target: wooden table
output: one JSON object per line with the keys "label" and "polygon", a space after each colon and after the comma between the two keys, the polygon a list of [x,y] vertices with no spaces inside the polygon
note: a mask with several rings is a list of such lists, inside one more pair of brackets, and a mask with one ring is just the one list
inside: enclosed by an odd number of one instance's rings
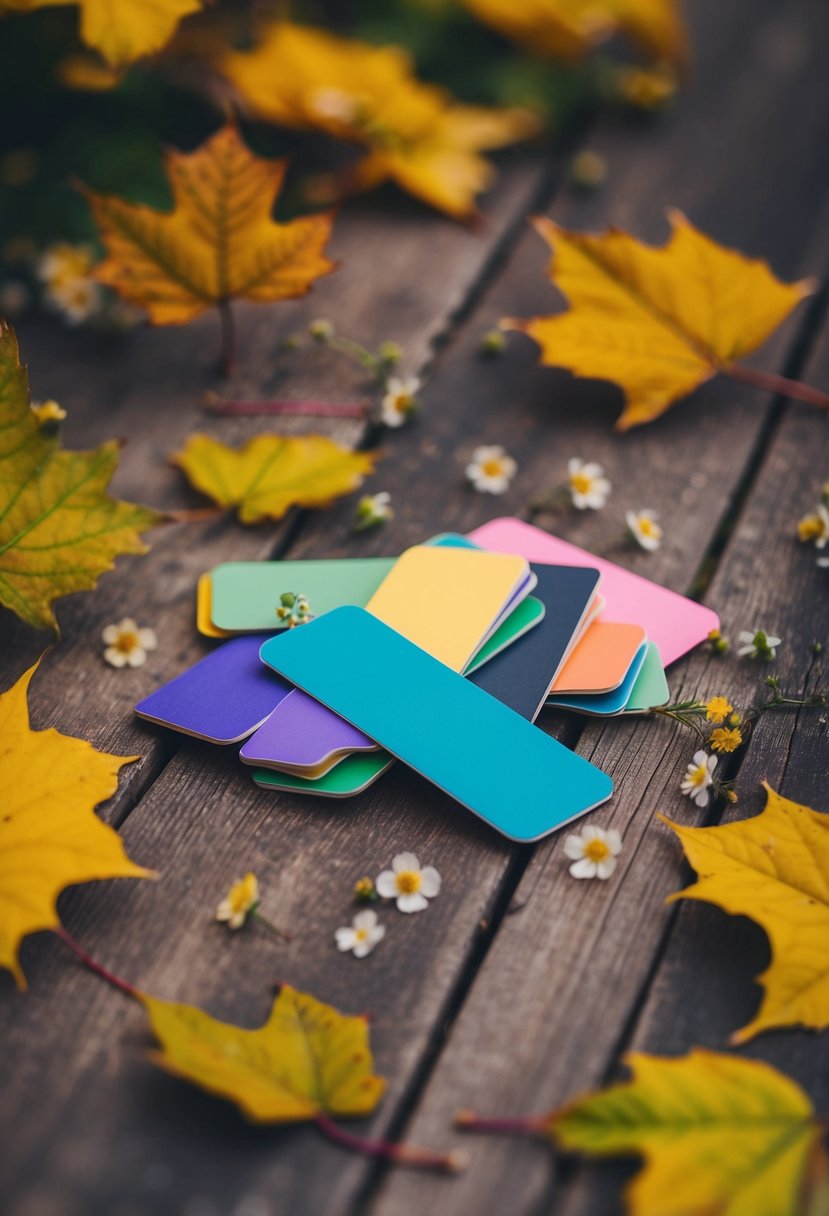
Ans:
{"label": "wooden table", "polygon": [[[393,337],[406,348],[405,368],[429,379],[417,424],[381,438],[387,455],[370,486],[392,492],[396,515],[387,528],[356,539],[349,531],[353,500],[247,531],[230,519],[160,528],[145,559],[123,558],[96,590],[61,605],[63,635],[32,686],[33,719],[122,754],[141,753],[102,814],[122,831],[131,857],[161,872],[159,883],[104,882],[67,892],[59,905],[67,927],[99,958],[151,993],[199,1004],[217,1016],[252,1028],[264,1020],[275,984],[283,979],[349,1012],[371,1011],[377,1068],[390,1079],[386,1100],[360,1131],[469,1150],[473,1166],[456,1180],[379,1167],[329,1145],[312,1129],[249,1128],[233,1108],[152,1068],[142,1010],[92,978],[47,934],[28,939],[22,955],[31,990],[23,997],[0,975],[2,1208],[6,1216],[344,1216],[412,1213],[604,1216],[618,1212],[626,1166],[577,1167],[538,1143],[462,1137],[450,1125],[460,1106],[503,1114],[542,1111],[617,1076],[628,1049],[681,1054],[696,1045],[722,1050],[755,1008],[768,945],[757,927],[705,905],[665,905],[689,875],[657,810],[696,824],[705,816],[678,792],[694,741],[665,720],[595,721],[543,714],[540,725],[613,774],[618,794],[594,819],[625,834],[618,872],[608,884],[571,881],[559,834],[534,847],[512,847],[400,765],[364,796],[347,802],[312,801],[258,790],[233,754],[145,727],[132,716],[134,701],[205,653],[192,621],[196,576],[221,560],[392,554],[438,530],[466,531],[496,514],[527,514],[530,499],[561,480],[570,455],[602,461],[614,486],[606,511],[536,519],[590,549],[620,530],[625,508],[657,509],[666,535],[658,553],[625,552],[627,566],[714,606],[728,634],[761,625],[784,638],[774,670],[795,693],[813,689],[821,667],[812,644],[827,637],[827,577],[793,533],[829,475],[829,425],[820,412],[723,381],[711,383],[655,424],[619,438],[610,429],[621,403],[614,388],[540,369],[531,343],[516,337],[500,360],[481,360],[480,336],[504,315],[550,311],[556,297],[544,273],[548,253],[524,219],[538,210],[579,229],[615,222],[650,240],[665,238],[664,206],[678,206],[716,239],[767,258],[784,278],[829,271],[829,78],[825,63],[829,10],[820,0],[688,0],[698,59],[694,78],[671,114],[655,123],[605,120],[580,137],[608,160],[608,187],[585,199],[561,187],[561,159],[507,158],[476,234],[388,193],[345,208],[333,244],[343,267],[301,304],[239,309],[240,372],[226,390],[238,395],[309,395],[343,401],[361,389],[349,366],[325,350],[281,354],[282,340],[319,315],[368,345]],[[183,329],[138,330],[118,343],[37,323],[19,327],[36,397],[56,396],[69,411],[64,437],[71,447],[128,437],[116,488],[122,495],[168,508],[197,505],[165,458],[196,428],[235,442],[268,427],[262,420],[206,418],[199,399],[214,382],[215,316]],[[829,810],[827,714],[807,710],[766,715],[735,767],[740,800],[727,819],[758,812],[763,778],[792,798]],[[352,884],[405,848],[441,870],[443,893],[421,917],[388,915],[387,941],[363,964],[335,952],[333,930],[349,920]],[[757,358],[757,366],[829,384],[825,296],[803,305]],[[829,1036],[790,1031],[763,1035],[741,1051],[787,1070],[827,1110]],[[701,650],[670,669],[672,695],[751,699],[762,678],[756,665]],[[294,934],[287,946],[256,930],[230,937],[211,917],[230,880],[251,868],[259,875],[267,914]],[[112,671],[100,659],[102,626],[127,614],[157,629],[160,647],[140,671]],[[503,442],[521,467],[503,500],[473,493],[462,474],[474,446]],[[2,622],[3,687],[38,655],[46,641],[5,615]],[[320,421],[318,429],[351,443],[371,440],[354,421]],[[288,419],[278,429],[304,433],[308,420]]]}

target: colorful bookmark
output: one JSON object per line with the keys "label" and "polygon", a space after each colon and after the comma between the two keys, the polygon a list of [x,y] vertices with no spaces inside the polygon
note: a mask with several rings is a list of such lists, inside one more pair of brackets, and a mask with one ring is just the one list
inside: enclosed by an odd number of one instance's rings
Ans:
{"label": "colorful bookmark", "polygon": [[518,519],[498,518],[469,533],[471,538],[488,550],[521,555],[534,562],[596,567],[603,574],[602,593],[607,602],[605,620],[640,623],[649,639],[658,646],[665,666],[669,665],[707,638],[709,632],[719,626],[718,616],[713,611],[603,558],[597,557]]}
{"label": "colorful bookmark", "polygon": [[[262,648],[262,658],[284,677],[377,740],[383,747],[510,839],[526,842],[537,840],[608,800],[613,790],[611,778],[364,610],[345,606],[267,641]],[[401,684],[410,694],[402,699],[398,694]]]}
{"label": "colorful bookmark", "polygon": [[293,689],[260,662],[259,653],[263,638],[259,636],[234,638],[218,647],[183,673],[154,691],[135,706],[135,713],[143,719],[210,742],[224,745],[240,742],[257,729]]}

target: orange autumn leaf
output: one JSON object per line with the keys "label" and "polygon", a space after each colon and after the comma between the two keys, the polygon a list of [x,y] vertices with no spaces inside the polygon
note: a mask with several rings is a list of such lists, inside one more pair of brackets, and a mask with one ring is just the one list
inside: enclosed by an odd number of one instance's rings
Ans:
{"label": "orange autumn leaf", "polygon": [[829,1026],[829,816],[784,798],[766,785],[767,805],[761,814],[750,819],[707,828],[690,828],[660,817],[679,837],[687,858],[699,877],[695,883],[672,896],[672,900],[689,899],[711,902],[730,914],[748,916],[767,933],[772,955],[770,966],[758,979],[764,993],[761,1005],[752,1021],[733,1035],[733,1042],[742,1043],[767,1029],[800,1024],[819,1031]]}
{"label": "orange autumn leaf", "polygon": [[279,520],[293,506],[320,507],[359,488],[365,475],[373,471],[376,453],[355,451],[321,435],[295,436],[257,435],[238,450],[203,434],[196,434],[189,437],[182,451],[170,458],[183,472],[193,486],[221,507],[237,509],[240,522],[253,525],[267,519]]}
{"label": "orange autumn leaf", "polygon": [[567,231],[546,218],[534,221],[553,251],[548,273],[569,304],[568,310],[555,315],[503,322],[504,327],[524,331],[540,345],[542,364],[570,370],[575,376],[613,381],[622,389],[626,405],[616,425],[621,431],[657,418],[675,402],[720,372],[745,379],[739,360],[760,346],[814,287],[810,279],[788,284],[778,280],[765,262],[721,246],[694,227],[679,211],[668,212],[673,231],[666,245],[654,248],[616,227],[595,235]]}
{"label": "orange autumn leaf", "polygon": [[317,278],[329,274],[337,267],[322,252],[331,233],[333,215],[326,213],[277,224],[270,216],[283,181],[286,162],[264,160],[249,152],[235,126],[230,122],[193,153],[168,152],[165,162],[174,198],[173,210],[166,212],[85,190],[108,255],[94,270],[95,277],[130,303],[146,310],[152,324],[185,324],[208,308],[239,298],[262,303],[304,296]]}
{"label": "orange autumn leaf", "polygon": [[466,218],[473,212],[475,196],[490,183],[493,168],[480,152],[522,139],[537,130],[537,118],[526,110],[493,109],[459,104],[446,90],[417,80],[409,55],[399,46],[378,47],[284,21],[266,27],[260,44],[249,52],[229,52],[219,65],[253,116],[294,128],[323,130],[334,137],[363,146],[369,151],[356,167],[352,184],[365,189],[390,178],[407,191],[456,218]]}
{"label": "orange autumn leaf", "polygon": [[688,56],[687,35],[677,0],[519,0],[464,0],[465,4],[479,19],[531,49],[558,58],[579,59],[616,33],[623,33],[654,57],[681,64]]}
{"label": "orange autumn leaf", "polygon": [[153,877],[152,873],[131,862],[117,833],[95,815],[93,808],[116,792],[120,767],[137,760],[136,756],[123,757],[100,752],[84,740],[64,735],[54,729],[32,731],[27,706],[28,686],[39,664],[32,666],[0,699],[0,788],[3,792],[0,820],[0,967],[9,969],[22,989],[26,983],[17,958],[21,941],[27,934],[60,927],[56,906],[58,894],[68,886],[99,879],[119,877]]}
{"label": "orange autumn leaf", "polygon": [[116,9],[110,0],[0,0],[0,8],[18,12],[25,12],[45,7],[80,4],[80,36],[86,45],[100,52],[111,68],[124,68],[135,60],[161,50],[172,37],[181,19],[201,7],[201,0],[120,0]]}
{"label": "orange autumn leaf", "polygon": [[385,1080],[374,1074],[368,1024],[364,1017],[350,1017],[304,993],[283,984],[264,1025],[252,1030],[221,1022],[198,1008],[139,994],[161,1048],[151,1058],[167,1072],[236,1104],[247,1118],[260,1124],[312,1121],[322,1115],[361,1116],[372,1112],[385,1091]]}

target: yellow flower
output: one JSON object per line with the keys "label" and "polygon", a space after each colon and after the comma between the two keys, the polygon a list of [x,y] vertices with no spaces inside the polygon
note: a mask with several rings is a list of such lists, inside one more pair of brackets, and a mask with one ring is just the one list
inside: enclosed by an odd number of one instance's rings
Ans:
{"label": "yellow flower", "polygon": [[707,702],[706,709],[706,716],[708,721],[717,724],[721,724],[725,719],[728,714],[732,713],[733,707],[725,696],[716,696]]}
{"label": "yellow flower", "polygon": [[712,732],[710,739],[710,745],[716,751],[721,753],[726,752],[731,753],[743,744],[743,737],[739,728],[731,728],[719,727]]}
{"label": "yellow flower", "polygon": [[41,403],[32,402],[31,407],[38,423],[42,425],[49,422],[59,422],[63,420],[67,417],[67,412],[54,400],[50,399]]}
{"label": "yellow flower", "polygon": [[248,872],[242,880],[235,881],[228,892],[227,896],[221,901],[216,912],[216,920],[227,923],[230,930],[236,930],[243,926],[248,915],[254,912],[259,902],[259,891],[257,878],[252,872]]}
{"label": "yellow flower", "polygon": [[653,68],[644,68],[629,66],[619,68],[616,75],[616,86],[619,97],[629,105],[647,111],[659,110],[668,104],[677,92],[678,82],[676,72],[669,65],[658,65]]}

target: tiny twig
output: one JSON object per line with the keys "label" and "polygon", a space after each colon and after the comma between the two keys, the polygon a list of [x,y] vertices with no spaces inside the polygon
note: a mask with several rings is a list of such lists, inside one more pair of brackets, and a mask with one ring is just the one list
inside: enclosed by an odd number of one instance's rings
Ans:
{"label": "tiny twig", "polygon": [[758,370],[739,363],[725,365],[721,370],[726,376],[739,382],[755,387],[767,390],[777,395],[795,399],[815,406],[829,412],[829,394],[816,389],[799,381],[773,373]]}
{"label": "tiny twig", "polygon": [[465,1154],[456,1152],[440,1153],[410,1145],[378,1140],[367,1139],[349,1132],[323,1113],[315,1118],[316,1127],[331,1141],[348,1150],[361,1155],[385,1159],[396,1164],[451,1173],[457,1173],[464,1169],[467,1163]]}
{"label": "tiny twig", "polygon": [[140,998],[140,993],[132,984],[111,972],[88,954],[64,927],[60,926],[54,931],[60,940],[71,950],[87,969],[104,980],[112,986],[130,996],[136,998]]}

